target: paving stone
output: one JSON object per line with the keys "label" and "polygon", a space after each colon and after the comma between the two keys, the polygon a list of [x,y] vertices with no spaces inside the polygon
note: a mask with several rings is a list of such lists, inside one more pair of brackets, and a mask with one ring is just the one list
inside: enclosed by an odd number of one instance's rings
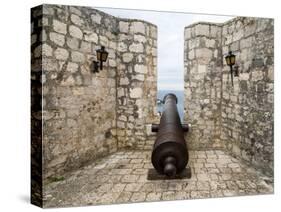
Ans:
{"label": "paving stone", "polygon": [[125,183],[137,182],[136,181],[138,180],[139,176],[140,175],[125,175],[122,179],[121,181]]}
{"label": "paving stone", "polygon": [[167,192],[163,192],[162,196],[162,200],[175,200],[174,196],[175,198],[175,192],[173,191],[165,191]]}
{"label": "paving stone", "polygon": [[170,182],[168,185],[168,190],[174,191],[178,191],[182,190],[182,183],[180,182]]}
{"label": "paving stone", "polygon": [[192,198],[196,198],[194,199],[199,198],[209,198],[211,196],[210,193],[211,192],[204,190],[206,191],[191,191],[190,196]]}
{"label": "paving stone", "polygon": [[98,192],[102,193],[100,192],[106,192],[110,191],[113,186],[113,184],[111,183],[107,184],[109,183],[105,184],[103,184],[97,189],[97,193]]}
{"label": "paving stone", "polygon": [[122,192],[119,196],[117,200],[116,201],[117,203],[128,202],[129,202],[130,199],[132,195],[132,192]]}
{"label": "paving stone", "polygon": [[206,162],[205,165],[206,168],[216,168],[216,167],[215,163],[210,163]]}
{"label": "paving stone", "polygon": [[144,201],[146,197],[146,193],[144,192],[135,192],[137,193],[133,193],[133,195],[132,195],[130,200],[133,202],[140,202]]}
{"label": "paving stone", "polygon": [[[232,172],[231,168],[213,168],[213,165],[209,168],[200,168],[200,173],[195,174],[193,170],[191,179],[171,180],[147,180],[147,172],[150,167],[150,151],[121,151],[108,156],[66,176],[65,180],[48,184],[44,192],[45,201],[47,206],[70,206],[90,204],[104,204],[134,202],[198,198],[221,197],[227,196],[248,195],[273,192],[272,184],[268,184],[260,176],[260,174],[246,165],[238,163],[241,167],[240,172]],[[191,155],[198,153],[208,156],[211,152],[207,152],[202,153],[199,151],[194,152],[190,151]],[[221,162],[209,163],[207,159],[203,165],[211,164],[215,164],[215,167]],[[210,169],[219,170],[219,173],[211,173]],[[190,162],[191,169],[194,170],[194,163]],[[219,152],[220,156],[227,153]],[[231,159],[231,157],[221,157]],[[132,165],[128,167],[125,165]]]}
{"label": "paving stone", "polygon": [[113,185],[112,189],[112,193],[113,192],[121,193],[124,189],[126,185],[127,184],[116,183],[118,184]]}
{"label": "paving stone", "polygon": [[157,201],[161,200],[162,193],[158,192],[150,192],[152,193],[148,193],[146,197],[146,201]]}
{"label": "paving stone", "polygon": [[126,186],[124,190],[127,191],[135,192],[140,190],[143,186],[141,183],[129,183],[127,184],[126,185]]}

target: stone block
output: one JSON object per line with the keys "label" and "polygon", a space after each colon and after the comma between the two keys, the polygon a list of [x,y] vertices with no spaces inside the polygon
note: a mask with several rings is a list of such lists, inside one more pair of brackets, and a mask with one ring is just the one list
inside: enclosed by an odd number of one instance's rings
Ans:
{"label": "stone block", "polygon": [[92,47],[90,42],[82,41],[81,44],[80,49],[82,52],[91,53],[92,51]]}
{"label": "stone block", "polygon": [[129,23],[127,22],[120,21],[119,24],[119,30],[124,33],[128,33],[129,31]]}
{"label": "stone block", "polygon": [[142,43],[134,43],[129,46],[129,50],[132,52],[138,53],[142,53],[144,51],[144,47]]}
{"label": "stone block", "polygon": [[207,66],[205,65],[200,65],[199,63],[198,68],[198,73],[200,74],[208,72],[207,71]]}
{"label": "stone block", "polygon": [[72,22],[73,23],[79,26],[82,26],[84,24],[84,20],[77,15],[73,14],[70,16],[70,18]]}
{"label": "stone block", "polygon": [[240,40],[242,40],[240,39],[244,36],[244,32],[243,29],[239,29],[239,30],[233,33],[233,42]]}
{"label": "stone block", "polygon": [[233,42],[230,46],[230,50],[233,51],[238,51],[240,49],[239,44],[241,42],[238,41]]}
{"label": "stone block", "polygon": [[249,79],[249,73],[242,73],[239,75],[239,79],[242,80],[248,81]]}
{"label": "stone block", "polygon": [[99,24],[101,24],[101,19],[102,19],[101,15],[100,15],[97,13],[91,15],[91,19],[94,23]]}
{"label": "stone block", "polygon": [[140,65],[138,64],[134,66],[134,68],[135,72],[143,74],[149,73],[148,72],[147,66],[143,65]]}
{"label": "stone block", "polygon": [[140,88],[132,88],[134,89],[130,89],[130,97],[133,98],[141,98],[143,93],[142,89]]}
{"label": "stone block", "polygon": [[188,54],[188,58],[189,60],[193,60],[195,57],[195,50],[193,49],[189,51]]}
{"label": "stone block", "polygon": [[78,71],[78,66],[79,68],[78,64],[72,62],[68,62],[67,67],[67,69],[66,70],[72,73],[74,73]]}
{"label": "stone block", "polygon": [[65,36],[61,34],[53,32],[52,32],[48,35],[50,36],[50,40],[54,42],[56,45],[63,46],[65,42]]}
{"label": "stone block", "polygon": [[132,53],[125,53],[122,55],[123,61],[123,62],[128,63],[132,61],[134,57]]}
{"label": "stone block", "polygon": [[52,47],[45,43],[42,45],[42,55],[45,56],[52,56],[53,52],[53,51]]}
{"label": "stone block", "polygon": [[202,48],[200,49],[196,49],[196,57],[199,58],[208,58],[206,59],[210,58],[211,60],[212,56],[212,52],[213,54],[212,50],[206,48]]}
{"label": "stone block", "polygon": [[127,117],[125,115],[121,115],[117,118],[120,120],[126,122],[127,121]]}
{"label": "stone block", "polygon": [[67,60],[69,56],[69,52],[65,49],[61,48],[57,48],[54,52],[55,58],[59,60]]}
{"label": "stone block", "polygon": [[71,36],[76,38],[81,39],[83,38],[83,33],[80,28],[76,27],[78,26],[70,25],[69,28],[69,32]]}
{"label": "stone block", "polygon": [[55,59],[51,59],[45,58],[42,60],[42,69],[45,71],[56,71],[58,67],[57,61]]}
{"label": "stone block", "polygon": [[70,5],[69,10],[70,12],[80,16],[82,15],[82,13],[77,7],[71,6]]}
{"label": "stone block", "polygon": [[133,79],[139,80],[140,81],[144,81],[145,78],[143,74],[138,74],[134,76],[133,75]]}
{"label": "stone block", "polygon": [[240,48],[243,49],[243,48],[247,48],[251,47],[254,39],[252,38],[254,37],[247,37],[249,38],[241,39],[240,42]]}
{"label": "stone block", "polygon": [[134,40],[141,43],[145,43],[147,40],[147,38],[145,36],[136,34],[135,36],[134,34]]}
{"label": "stone block", "polygon": [[123,77],[125,78],[121,78],[120,81],[120,85],[128,85],[129,83],[129,81],[127,77]]}
{"label": "stone block", "polygon": [[84,36],[85,41],[97,43],[98,41],[98,35],[95,33],[86,33]]}
{"label": "stone block", "polygon": [[126,52],[127,50],[127,44],[123,42],[119,42],[117,46],[117,50],[121,52]]}
{"label": "stone block", "polygon": [[73,76],[71,74],[70,76],[66,78],[66,79],[61,82],[61,85],[66,86],[71,86],[75,85],[75,80]]}
{"label": "stone block", "polygon": [[184,36],[185,40],[192,38],[191,37],[191,28],[185,28],[184,32]]}
{"label": "stone block", "polygon": [[59,33],[66,34],[67,32],[67,26],[66,24],[61,22],[57,20],[53,20],[53,27],[54,31]]}
{"label": "stone block", "polygon": [[157,39],[157,27],[150,27],[150,36],[155,39]]}
{"label": "stone block", "polygon": [[206,39],[205,42],[206,47],[209,48],[214,48],[216,43],[217,42],[213,39]]}
{"label": "stone block", "polygon": [[71,37],[67,37],[66,42],[67,45],[70,49],[77,50],[79,45],[79,40],[75,38]]}
{"label": "stone block", "polygon": [[267,75],[269,80],[273,81],[274,79],[274,70],[273,66],[270,66],[268,70],[268,75]]}
{"label": "stone block", "polygon": [[84,54],[81,53],[77,51],[72,51],[71,54],[71,58],[73,62],[78,62],[83,63],[85,61],[85,57]]}
{"label": "stone block", "polygon": [[251,81],[258,81],[263,79],[263,72],[261,71],[254,71],[250,74],[253,75],[251,77]]}
{"label": "stone block", "polygon": [[195,33],[197,37],[199,35],[208,36],[210,35],[210,26],[205,24],[199,24],[195,26]]}
{"label": "stone block", "polygon": [[130,32],[133,33],[140,33],[145,34],[145,27],[143,23],[141,22],[132,22],[130,28]]}
{"label": "stone block", "polygon": [[113,67],[113,68],[117,66],[116,60],[110,59],[109,58],[108,63],[109,67]]}
{"label": "stone block", "polygon": [[43,42],[47,40],[47,35],[46,30],[43,29],[41,33],[40,32],[39,40]]}
{"label": "stone block", "polygon": [[221,35],[222,28],[220,26],[216,26],[212,25],[210,27],[210,37],[217,38],[219,38]]}
{"label": "stone block", "polygon": [[189,40],[188,41],[188,45],[189,49],[193,49],[199,47],[200,45],[200,38],[196,37],[196,38]]}
{"label": "stone block", "polygon": [[105,36],[99,36],[100,44],[103,46],[108,46],[109,44],[109,39]]}
{"label": "stone block", "polygon": [[109,39],[109,48],[116,50],[117,43],[114,41],[110,41]]}

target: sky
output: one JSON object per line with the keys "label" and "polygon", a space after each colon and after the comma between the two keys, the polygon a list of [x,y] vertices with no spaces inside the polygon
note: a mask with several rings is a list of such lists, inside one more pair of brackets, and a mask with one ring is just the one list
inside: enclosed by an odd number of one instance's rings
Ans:
{"label": "sky", "polygon": [[157,86],[158,90],[183,90],[184,86],[184,28],[189,25],[199,21],[221,23],[234,18],[234,16],[213,15],[209,15],[189,13],[161,12],[156,11],[134,10],[123,9],[105,8],[97,8],[97,9],[117,17],[124,18],[139,19],[144,20],[157,25],[158,31],[157,51],[158,51],[157,72]]}

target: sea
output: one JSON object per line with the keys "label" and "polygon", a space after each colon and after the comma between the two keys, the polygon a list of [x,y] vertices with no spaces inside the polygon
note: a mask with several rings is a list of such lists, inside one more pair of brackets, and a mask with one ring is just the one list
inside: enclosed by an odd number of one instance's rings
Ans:
{"label": "sea", "polygon": [[[163,100],[164,96],[169,93],[172,93],[176,95],[178,100],[177,107],[181,121],[182,122],[183,122],[184,114],[184,91],[182,90],[158,90],[157,95],[157,99]],[[157,110],[158,112],[162,112],[163,110],[163,105],[161,104],[157,104]]]}

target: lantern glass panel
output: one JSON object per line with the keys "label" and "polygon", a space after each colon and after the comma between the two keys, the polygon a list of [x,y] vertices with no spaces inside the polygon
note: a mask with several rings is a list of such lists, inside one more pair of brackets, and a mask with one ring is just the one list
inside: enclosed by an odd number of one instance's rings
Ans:
{"label": "lantern glass panel", "polygon": [[227,65],[230,65],[230,56],[226,56],[225,58]]}
{"label": "lantern glass panel", "polygon": [[102,61],[105,62],[107,60],[108,54],[107,52],[103,52],[102,55]]}
{"label": "lantern glass panel", "polygon": [[100,61],[101,59],[101,51],[99,50],[96,51],[97,55],[97,60]]}
{"label": "lantern glass panel", "polygon": [[235,55],[231,55],[230,60],[230,64],[233,65],[235,64]]}

